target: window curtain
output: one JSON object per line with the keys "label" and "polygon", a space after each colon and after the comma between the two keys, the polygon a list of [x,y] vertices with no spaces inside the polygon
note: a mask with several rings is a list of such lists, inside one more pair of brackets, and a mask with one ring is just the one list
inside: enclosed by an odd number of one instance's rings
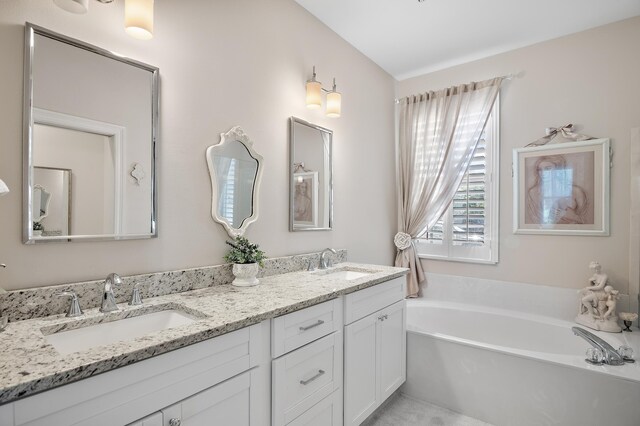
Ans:
{"label": "window curtain", "polygon": [[408,97],[401,100],[398,107],[397,162],[397,188],[399,196],[399,230],[394,239],[397,249],[395,265],[410,268],[407,282],[407,297],[418,297],[421,284],[425,278],[424,271],[412,241],[437,222],[448,207],[468,167],[498,94],[503,76],[489,80],[456,86],[441,90]]}

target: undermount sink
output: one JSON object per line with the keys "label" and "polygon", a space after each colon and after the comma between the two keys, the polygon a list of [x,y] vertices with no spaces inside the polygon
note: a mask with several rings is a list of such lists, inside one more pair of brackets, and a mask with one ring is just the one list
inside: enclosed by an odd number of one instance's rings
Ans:
{"label": "undermount sink", "polygon": [[328,269],[315,271],[314,274],[326,276],[332,278],[336,278],[350,281],[370,275],[379,272],[375,270],[370,270],[362,268],[348,267],[337,267],[335,268],[330,268]]}
{"label": "undermount sink", "polygon": [[[177,309],[166,309],[158,311],[147,312],[134,316],[83,326],[81,322],[78,328],[63,330],[49,334],[43,329],[46,341],[53,346],[60,354],[65,355],[118,342],[132,340],[154,332],[165,330],[193,323],[200,318]],[[83,321],[92,321],[88,319]]]}

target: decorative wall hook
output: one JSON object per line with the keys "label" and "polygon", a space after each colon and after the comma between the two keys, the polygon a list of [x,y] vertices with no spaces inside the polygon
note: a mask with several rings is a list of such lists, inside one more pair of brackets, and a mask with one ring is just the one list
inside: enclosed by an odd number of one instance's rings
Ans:
{"label": "decorative wall hook", "polygon": [[136,180],[136,184],[139,185],[141,181],[145,178],[146,174],[144,171],[143,166],[138,163],[134,163],[132,170],[129,174]]}

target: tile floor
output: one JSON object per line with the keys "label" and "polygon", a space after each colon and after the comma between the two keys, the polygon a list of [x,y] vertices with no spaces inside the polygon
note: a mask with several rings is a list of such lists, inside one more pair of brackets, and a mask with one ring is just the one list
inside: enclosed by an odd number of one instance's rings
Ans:
{"label": "tile floor", "polygon": [[414,400],[400,394],[396,394],[382,407],[365,421],[361,426],[492,426],[489,424],[481,421],[449,410],[438,406]]}

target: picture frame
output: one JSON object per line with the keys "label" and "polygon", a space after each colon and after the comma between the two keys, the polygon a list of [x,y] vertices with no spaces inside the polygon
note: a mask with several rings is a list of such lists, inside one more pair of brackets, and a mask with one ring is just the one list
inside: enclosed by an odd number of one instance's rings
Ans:
{"label": "picture frame", "polygon": [[318,172],[316,171],[293,173],[294,182],[293,209],[293,222],[294,228],[314,228],[318,227]]}
{"label": "picture frame", "polygon": [[610,234],[609,226],[610,192],[610,140],[606,138],[513,149],[513,233],[519,234],[568,235],[605,236]]}

